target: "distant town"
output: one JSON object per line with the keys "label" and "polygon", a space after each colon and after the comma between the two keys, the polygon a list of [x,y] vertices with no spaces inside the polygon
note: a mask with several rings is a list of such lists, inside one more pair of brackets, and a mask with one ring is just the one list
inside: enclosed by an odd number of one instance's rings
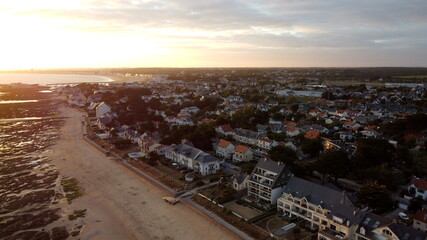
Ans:
{"label": "distant town", "polygon": [[[175,75],[151,74],[120,73],[127,81],[91,84],[85,83],[55,87],[56,93],[66,97],[67,104],[83,111],[84,135],[117,161],[123,161],[169,191],[177,200],[182,195],[191,195],[191,202],[206,209],[253,238],[263,239],[269,236],[282,239],[393,239],[410,240],[427,239],[427,151],[427,98],[425,78],[394,78],[358,79],[352,82],[325,81],[315,75],[325,76],[326,71],[307,70],[308,73],[273,69],[243,80],[237,77],[239,70],[222,75],[183,70]],[[192,76],[191,81],[182,76]]]}

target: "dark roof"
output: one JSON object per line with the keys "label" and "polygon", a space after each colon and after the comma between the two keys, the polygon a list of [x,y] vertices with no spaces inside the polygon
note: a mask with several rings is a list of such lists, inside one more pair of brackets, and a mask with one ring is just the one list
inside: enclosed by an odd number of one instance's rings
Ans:
{"label": "dark roof", "polygon": [[[370,237],[374,236],[373,235],[372,229],[373,230],[379,227],[382,227],[392,222],[390,221],[392,220],[384,218],[378,215],[371,213],[367,213],[362,220],[359,225],[357,230],[356,231],[357,233],[362,235],[363,236]],[[364,228],[365,232],[364,234],[361,233],[361,228]]]}
{"label": "dark roof", "polygon": [[272,189],[286,185],[293,175],[291,171],[289,169],[284,163],[277,162],[267,159],[262,159],[264,160],[260,160],[254,169],[252,173],[253,174],[259,169],[263,169],[274,173],[277,174],[272,184]]}
{"label": "dark roof", "polygon": [[313,183],[303,179],[296,177],[292,177],[289,181],[285,188],[284,192],[298,198],[305,198],[311,203],[315,205],[319,205],[327,209],[332,209],[337,205],[341,203],[346,204],[352,206],[351,202],[347,196],[341,192],[337,191],[321,185]]}
{"label": "dark roof", "polygon": [[201,150],[185,144],[180,144],[178,145],[171,145],[169,149],[175,152],[185,156],[194,160],[201,163],[205,163],[218,161],[218,158],[215,157]]}
{"label": "dark roof", "polygon": [[422,232],[415,229],[411,227],[409,227],[401,223],[393,222],[387,226],[399,239],[404,240],[423,240],[427,238],[427,233]]}

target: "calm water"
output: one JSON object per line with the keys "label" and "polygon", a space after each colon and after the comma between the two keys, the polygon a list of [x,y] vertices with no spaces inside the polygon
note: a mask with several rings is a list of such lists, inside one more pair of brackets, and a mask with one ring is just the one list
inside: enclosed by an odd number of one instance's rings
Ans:
{"label": "calm water", "polygon": [[29,74],[7,73],[0,73],[0,84],[20,83],[33,84],[38,84],[43,85],[50,84],[71,83],[94,82],[109,82],[114,81],[107,77],[91,75],[83,75],[61,74]]}

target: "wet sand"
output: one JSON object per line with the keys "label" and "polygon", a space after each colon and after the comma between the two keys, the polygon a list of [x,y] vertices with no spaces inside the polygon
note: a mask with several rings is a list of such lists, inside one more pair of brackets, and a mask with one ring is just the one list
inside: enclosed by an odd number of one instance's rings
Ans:
{"label": "wet sand", "polygon": [[220,227],[204,216],[183,204],[172,206],[160,199],[167,194],[155,186],[109,159],[82,140],[81,112],[70,108],[63,108],[61,116],[70,117],[65,119],[65,123],[61,130],[61,138],[49,154],[62,176],[73,177],[78,179],[85,192],[84,196],[75,200],[70,207],[74,209],[87,209],[86,217],[81,219],[84,226],[78,238],[85,239],[196,239],[216,240],[237,239],[235,235]]}

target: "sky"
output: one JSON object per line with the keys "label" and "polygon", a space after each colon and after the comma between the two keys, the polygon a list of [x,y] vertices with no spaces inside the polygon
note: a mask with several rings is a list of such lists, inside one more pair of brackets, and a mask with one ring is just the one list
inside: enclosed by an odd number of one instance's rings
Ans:
{"label": "sky", "polygon": [[14,0],[0,2],[0,69],[81,68],[116,67],[327,67],[416,66],[427,67],[427,0],[267,0],[261,1],[245,0],[86,0]]}

